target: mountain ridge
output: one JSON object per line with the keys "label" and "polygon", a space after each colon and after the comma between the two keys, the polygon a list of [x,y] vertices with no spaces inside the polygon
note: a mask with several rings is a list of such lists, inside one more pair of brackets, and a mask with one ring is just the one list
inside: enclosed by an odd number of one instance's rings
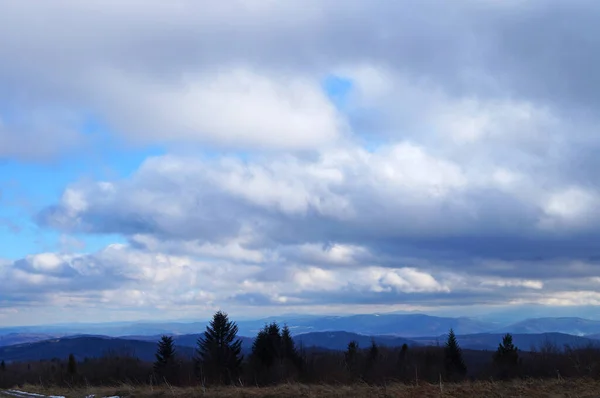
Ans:
{"label": "mountain ridge", "polygon": [[[158,341],[157,336],[145,336],[146,340],[138,340],[107,336],[66,336],[47,340],[0,347],[0,359],[9,362],[47,360],[58,358],[65,359],[71,353],[79,360],[104,356],[109,354],[116,355],[133,356],[145,361],[153,361]],[[345,350],[350,341],[357,341],[361,348],[367,348],[374,340],[379,346],[398,347],[406,343],[409,347],[444,345],[445,335],[410,339],[387,335],[364,335],[343,331],[328,331],[301,334],[293,337],[297,344],[307,349],[333,350],[338,351]],[[600,346],[600,341],[589,338],[558,333],[544,333],[540,334],[513,334],[513,341],[523,351],[542,348],[548,345],[561,349],[566,345],[573,347]],[[503,334],[481,333],[469,335],[457,335],[461,348],[475,350],[495,350],[502,340]],[[193,357],[199,334],[173,336],[178,354],[188,358]],[[245,355],[250,354],[253,341],[252,337],[240,336],[242,343],[242,350]]]}
{"label": "mountain ridge", "polygon": [[[451,328],[459,335],[469,335],[481,333],[489,333],[534,334],[555,332],[584,337],[590,335],[600,335],[600,321],[575,317],[556,317],[532,318],[506,325],[465,317],[440,317],[417,313],[385,313],[381,314],[365,314],[330,316],[319,316],[311,315],[283,318],[274,316],[253,320],[245,320],[237,322],[240,336],[255,336],[267,323],[276,322],[282,325],[287,324],[293,335],[321,332],[348,332],[363,335],[392,336],[408,339],[443,335]],[[53,337],[76,336],[105,336],[144,341],[155,340],[162,335],[185,336],[198,335],[205,330],[207,323],[203,322],[184,323],[180,322],[144,322],[132,323],[121,322],[113,324],[78,324],[71,327],[66,325],[61,326],[53,325],[49,326],[0,328],[0,347],[21,343],[40,341]]]}

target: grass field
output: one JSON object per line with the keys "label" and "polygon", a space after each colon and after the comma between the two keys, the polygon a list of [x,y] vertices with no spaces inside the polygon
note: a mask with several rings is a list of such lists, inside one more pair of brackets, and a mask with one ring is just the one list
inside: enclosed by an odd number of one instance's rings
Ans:
{"label": "grass field", "polygon": [[304,397],[366,397],[371,398],[382,397],[412,397],[416,398],[439,397],[544,397],[595,398],[600,397],[600,382],[592,380],[526,380],[505,382],[467,382],[456,384],[424,384],[417,386],[398,384],[391,384],[385,387],[373,387],[365,385],[346,386],[293,384],[262,388],[252,387],[237,388],[233,387],[209,388],[205,390],[200,387],[195,388],[159,387],[124,385],[109,387],[94,387],[70,389],[62,388],[48,388],[32,385],[24,386],[18,390],[39,394],[83,398],[93,394],[98,398],[111,396],[128,397],[182,397],[249,398]]}

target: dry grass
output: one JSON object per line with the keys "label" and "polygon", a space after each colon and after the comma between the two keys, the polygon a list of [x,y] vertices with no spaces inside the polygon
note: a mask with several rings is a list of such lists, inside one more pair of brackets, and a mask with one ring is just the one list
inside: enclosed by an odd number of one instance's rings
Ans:
{"label": "dry grass", "polygon": [[344,386],[291,384],[265,388],[249,387],[240,388],[232,387],[210,388],[204,389],[200,387],[188,388],[122,385],[113,387],[95,387],[70,389],[50,388],[28,385],[19,390],[47,395],[63,395],[69,398],[82,398],[93,393],[98,397],[110,396],[133,397],[169,397],[184,398],[191,397],[246,398],[305,397],[366,397],[370,398],[397,397],[401,398],[408,397],[420,398],[437,397],[532,397],[557,398],[561,397],[580,398],[600,397],[600,382],[592,380],[530,380],[528,381],[494,382],[467,382],[456,384],[444,384],[441,390],[438,384],[422,384],[418,386],[399,384],[391,384],[385,387],[371,387],[366,385]]}

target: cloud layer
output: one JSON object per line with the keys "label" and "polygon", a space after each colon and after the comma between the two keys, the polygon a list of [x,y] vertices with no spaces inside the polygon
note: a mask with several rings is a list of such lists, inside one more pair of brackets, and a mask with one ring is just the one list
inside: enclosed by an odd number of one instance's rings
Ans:
{"label": "cloud layer", "polygon": [[[325,311],[345,304],[421,308],[441,306],[526,304],[567,305],[598,304],[600,213],[600,186],[597,176],[599,81],[593,78],[600,64],[597,49],[599,3],[546,1],[368,2],[231,0],[208,6],[203,2],[126,1],[118,4],[57,0],[32,7],[26,3],[0,3],[0,96],[0,159],[40,161],[96,149],[100,139],[141,148],[158,145],[167,154],[147,158],[134,173],[121,179],[72,181],[55,203],[48,203],[35,218],[40,226],[66,234],[119,234],[128,242],[89,253],[34,253],[20,260],[0,263],[0,275],[15,282],[0,298],[5,309],[48,304],[130,309],[139,315],[159,308],[163,316],[210,312],[215,308]],[[85,131],[90,122],[103,126],[107,137]],[[343,91],[326,85],[329,79],[345,82]]]}

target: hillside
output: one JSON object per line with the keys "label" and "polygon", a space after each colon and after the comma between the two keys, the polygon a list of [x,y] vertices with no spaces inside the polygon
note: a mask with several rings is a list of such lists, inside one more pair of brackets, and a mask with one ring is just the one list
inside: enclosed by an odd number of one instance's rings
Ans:
{"label": "hillside", "polygon": [[[497,325],[468,318],[458,318],[438,317],[421,314],[367,314],[338,317],[326,317],[310,320],[301,325],[305,327],[310,326],[313,332],[320,331],[336,331],[340,330],[367,335],[393,335],[405,337],[436,335],[446,333],[451,327],[458,333],[464,334],[486,332],[494,329]],[[295,327],[297,323],[289,323],[290,327]]]}
{"label": "hillside", "polygon": [[297,344],[301,344],[305,347],[316,347],[334,350],[345,350],[349,342],[354,341],[358,342],[360,348],[366,348],[370,346],[372,339],[379,345],[390,347],[397,347],[406,344],[411,346],[419,344],[413,340],[392,336],[370,336],[340,331],[335,332],[317,332],[298,335],[293,338]]}
{"label": "hillside", "polygon": [[[595,345],[600,346],[600,343],[594,339],[560,333],[540,333],[538,334],[513,334],[513,342],[521,351],[529,351],[533,348],[537,349],[549,343],[562,350],[565,345],[576,348],[585,347],[589,345]],[[482,334],[461,335],[457,336],[460,345],[464,348],[476,350],[495,350],[505,334],[493,333],[480,333]],[[445,336],[439,336],[437,337],[429,337],[413,338],[417,343],[425,345],[431,345],[444,344],[445,340]]]}
{"label": "hillside", "polygon": [[[72,353],[78,359],[100,357],[108,353],[134,356],[146,361],[154,361],[154,356],[160,336],[136,336],[141,339],[127,338],[117,338],[102,336],[78,336],[53,339],[37,342],[0,347],[0,360],[10,361],[47,360],[54,358],[65,358]],[[353,340],[358,340],[362,347],[370,344],[370,337],[346,332],[324,333],[311,333],[295,337],[296,343],[302,343],[306,348],[315,347],[323,349],[338,350],[345,349],[348,343]],[[193,355],[200,335],[194,334],[190,335],[173,336],[179,354],[189,358]],[[411,342],[405,339],[386,336],[376,336],[375,338],[378,344],[389,346],[400,345]],[[251,352],[253,338],[242,337],[242,352],[247,355]]]}
{"label": "hillside", "polygon": [[62,337],[61,335],[42,334],[36,333],[10,333],[5,335],[0,335],[0,347],[33,342],[42,341]]}
{"label": "hillside", "polygon": [[[0,359],[8,362],[38,360],[49,360],[55,358],[65,359],[71,353],[79,360],[86,358],[100,357],[109,354],[134,356],[145,361],[153,361],[156,350],[156,342],[149,342],[102,337],[76,337],[72,338],[60,338],[37,342],[0,347]],[[193,354],[193,350],[189,347],[177,347],[178,354],[188,357]]]}
{"label": "hillside", "polygon": [[564,317],[554,318],[549,317],[545,318],[540,318],[528,319],[505,327],[499,330],[499,332],[520,333],[541,333],[554,332],[582,336],[591,334],[600,333],[600,321],[573,317]]}
{"label": "hillside", "polygon": [[[36,342],[0,347],[0,360],[11,361],[39,360],[57,358],[65,358],[72,353],[79,359],[97,357],[110,353],[135,356],[146,361],[153,361],[159,335],[155,336],[132,336],[120,338],[101,336],[81,336],[57,338]],[[406,344],[411,347],[426,345],[436,346],[445,344],[445,335],[434,337],[417,337],[409,339],[387,335],[376,335],[372,336],[342,331],[306,333],[294,336],[296,343],[307,348],[311,347],[328,350],[345,350],[350,341],[357,341],[362,348],[369,347],[373,338],[379,346],[396,347]],[[522,351],[528,351],[533,347],[537,349],[548,343],[561,349],[566,345],[573,347],[585,347],[591,344],[600,345],[598,341],[590,338],[557,333],[543,333],[539,334],[513,334],[513,341]],[[502,339],[503,334],[481,333],[480,334],[458,335],[458,341],[463,349],[482,350],[495,350]],[[200,334],[189,335],[173,336],[179,354],[188,357],[192,356]],[[243,354],[248,355],[251,351],[253,338],[241,337]]]}

